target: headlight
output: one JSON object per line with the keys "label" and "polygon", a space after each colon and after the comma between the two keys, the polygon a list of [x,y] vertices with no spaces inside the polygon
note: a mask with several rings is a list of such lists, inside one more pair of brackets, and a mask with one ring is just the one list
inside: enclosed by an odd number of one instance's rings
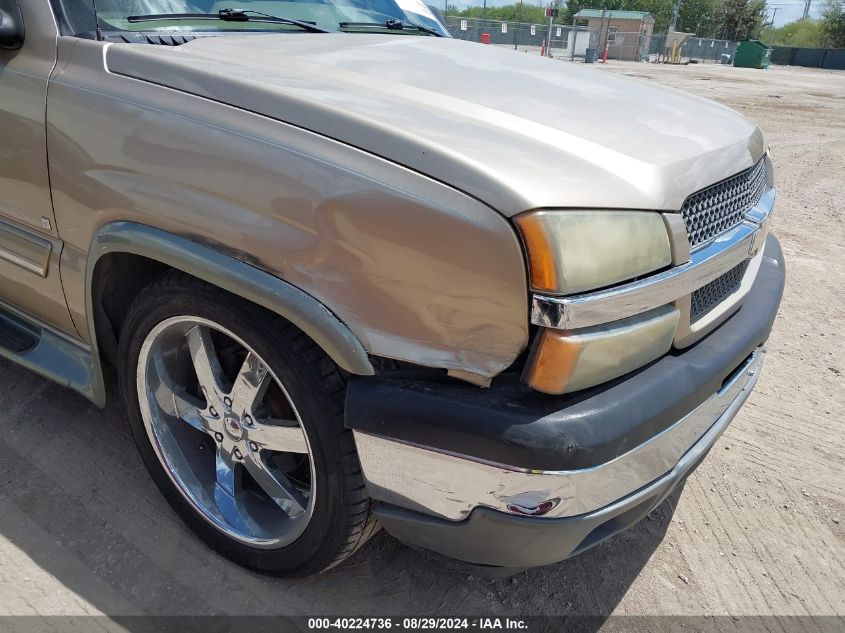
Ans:
{"label": "headlight", "polygon": [[532,288],[537,291],[559,294],[571,294],[612,285],[669,266],[672,260],[669,238],[661,213],[644,211],[584,210],[529,211],[515,218],[527,250]]}

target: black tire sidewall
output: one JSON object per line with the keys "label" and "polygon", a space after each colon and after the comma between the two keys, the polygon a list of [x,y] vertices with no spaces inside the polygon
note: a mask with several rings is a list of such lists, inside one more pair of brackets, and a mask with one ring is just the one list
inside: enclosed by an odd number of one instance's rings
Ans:
{"label": "black tire sidewall", "polygon": [[[300,575],[314,573],[329,565],[347,539],[341,528],[345,525],[343,493],[346,487],[342,465],[343,448],[340,444],[339,433],[343,430],[342,409],[342,391],[338,397],[336,386],[328,388],[319,368],[297,351],[297,340],[306,348],[311,341],[302,339],[303,334],[282,319],[227,293],[203,284],[186,289],[150,288],[136,299],[124,324],[119,344],[119,380],[131,430],[146,467],[169,503],[199,536],[227,558],[256,570],[270,573]],[[143,342],[154,327],[166,319],[179,316],[198,317],[219,324],[240,338],[264,360],[282,383],[298,411],[309,442],[316,481],[311,483],[316,496],[312,517],[304,532],[292,544],[276,549],[257,548],[230,538],[207,521],[184,496],[169,476],[151,444],[140,409],[136,380],[136,369]]]}

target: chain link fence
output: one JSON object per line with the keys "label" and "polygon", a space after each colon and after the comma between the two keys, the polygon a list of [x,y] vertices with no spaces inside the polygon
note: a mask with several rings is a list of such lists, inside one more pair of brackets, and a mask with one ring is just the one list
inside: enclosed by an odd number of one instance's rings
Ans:
{"label": "chain link fence", "polygon": [[845,70],[845,48],[835,49],[829,49],[776,46],[774,46],[770,62],[774,64]]}
{"label": "chain link fence", "polygon": [[[732,63],[739,43],[734,41],[718,39],[693,37],[688,40],[681,49],[681,57],[683,61],[699,62]],[[665,50],[665,44],[666,34],[652,36],[650,54],[655,55]]]}
{"label": "chain link fence", "polygon": [[[449,32],[456,39],[480,42],[485,40],[484,35],[489,35],[489,43],[493,45],[509,46],[521,49],[541,48],[548,40],[549,24],[534,24],[525,22],[486,20],[449,16],[446,21]],[[551,48],[558,51],[571,50],[574,41],[577,56],[584,57],[586,48],[597,46],[598,34],[595,29],[588,29],[584,27],[575,27],[556,24],[552,26],[551,39]]]}
{"label": "chain link fence", "polygon": [[[448,30],[454,38],[500,46],[506,46],[539,54],[549,41],[551,57],[575,60],[585,60],[588,48],[596,51],[596,56],[599,61],[606,44],[608,60],[644,61],[658,62],[667,60],[666,34],[648,34],[644,32],[621,32],[610,29],[578,27],[553,23],[549,39],[549,25],[509,21],[486,20],[448,16],[446,20]],[[688,40],[680,50],[680,63],[732,63],[738,43],[734,41],[695,37]]]}

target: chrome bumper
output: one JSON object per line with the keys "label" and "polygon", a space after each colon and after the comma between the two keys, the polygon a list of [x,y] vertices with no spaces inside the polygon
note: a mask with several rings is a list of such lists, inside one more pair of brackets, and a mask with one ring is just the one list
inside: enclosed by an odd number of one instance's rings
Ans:
{"label": "chrome bumper", "polygon": [[464,455],[451,454],[355,430],[355,438],[369,494],[373,498],[396,506],[455,521],[464,520],[476,507],[485,507],[511,514],[549,517],[571,517],[596,511],[640,489],[673,470],[686,455],[692,452],[702,455],[713,445],[748,397],[758,378],[766,350],[760,346],[725,382],[719,391],[673,425],[635,448],[604,464],[580,470],[562,471],[533,470],[480,461]]}

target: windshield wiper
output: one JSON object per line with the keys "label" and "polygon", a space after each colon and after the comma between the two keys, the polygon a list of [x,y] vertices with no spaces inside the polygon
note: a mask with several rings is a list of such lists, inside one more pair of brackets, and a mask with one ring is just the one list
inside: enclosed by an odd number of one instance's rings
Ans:
{"label": "windshield wiper", "polygon": [[393,19],[389,19],[385,22],[339,22],[339,28],[384,28],[392,30],[409,30],[421,32],[430,35],[442,38],[442,34],[435,30],[415,23]]}
{"label": "windshield wiper", "polygon": [[133,23],[174,20],[219,20],[231,22],[250,22],[283,24],[297,26],[309,32],[328,33],[329,31],[318,27],[311,22],[279,17],[257,11],[225,8],[215,13],[181,13],[159,14],[128,16],[126,21]]}

